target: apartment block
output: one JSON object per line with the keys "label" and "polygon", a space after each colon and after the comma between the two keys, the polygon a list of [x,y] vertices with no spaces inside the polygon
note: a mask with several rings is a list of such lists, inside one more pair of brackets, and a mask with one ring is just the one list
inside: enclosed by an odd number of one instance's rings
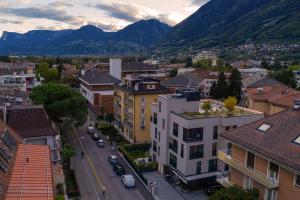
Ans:
{"label": "apartment block", "polygon": [[170,92],[168,89],[160,85],[160,81],[155,79],[149,78],[145,78],[138,76],[131,75],[124,78],[123,79],[121,84],[115,86],[114,101],[115,126],[121,133],[124,137],[132,143],[143,143],[150,142],[150,128],[151,106],[152,103],[157,101],[158,94],[165,94]]}
{"label": "apartment block", "polygon": [[222,134],[220,137],[231,144],[231,148],[227,149],[221,149],[218,153],[218,159],[230,166],[230,172],[226,174],[220,174],[217,179],[222,184],[226,187],[235,184],[241,185],[244,189],[257,188],[260,194],[260,199],[267,200],[295,200],[299,199],[300,193],[300,124],[300,101],[295,101],[294,108],[283,111],[252,123],[228,132]]}
{"label": "apartment block", "polygon": [[[178,91],[172,95],[160,95],[156,103],[152,103],[151,113],[152,117],[151,126],[151,138],[152,146],[151,151],[152,159],[158,162],[159,170],[162,174],[172,174],[186,184],[194,188],[198,187],[202,187],[208,182],[214,181],[220,171],[228,171],[228,165],[222,163],[217,160],[217,150],[228,146],[226,142],[220,143],[218,138],[219,134],[227,130],[233,129],[257,120],[263,118],[263,113],[239,107],[237,107],[232,115],[228,115],[222,103],[214,100],[200,100],[200,92],[187,89]],[[201,105],[206,102],[211,102],[212,108],[207,114],[201,109]]]}

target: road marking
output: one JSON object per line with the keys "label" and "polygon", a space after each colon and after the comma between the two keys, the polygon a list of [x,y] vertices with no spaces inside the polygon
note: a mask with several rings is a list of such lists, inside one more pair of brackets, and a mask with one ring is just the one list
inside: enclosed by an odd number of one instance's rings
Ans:
{"label": "road marking", "polygon": [[[104,185],[100,179],[97,173],[94,165],[90,158],[90,156],[86,154],[85,156],[88,162],[88,164],[92,170],[92,172],[96,179],[96,181],[101,191],[105,191],[102,189],[105,188]],[[84,152],[86,152],[84,147],[79,137],[77,130],[72,126],[73,132],[75,133],[75,137],[79,144],[80,144],[81,148]]]}

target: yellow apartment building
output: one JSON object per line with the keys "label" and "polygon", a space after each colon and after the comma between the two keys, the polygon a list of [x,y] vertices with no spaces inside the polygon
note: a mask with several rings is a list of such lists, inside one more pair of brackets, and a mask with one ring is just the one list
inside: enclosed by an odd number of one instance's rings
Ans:
{"label": "yellow apartment building", "polygon": [[122,84],[115,86],[114,97],[114,108],[115,120],[114,125],[121,133],[126,139],[132,143],[150,143],[150,131],[151,109],[151,104],[157,101],[158,95],[162,94],[171,93],[168,89],[160,85],[160,81],[155,79],[132,76],[128,76],[122,79]]}

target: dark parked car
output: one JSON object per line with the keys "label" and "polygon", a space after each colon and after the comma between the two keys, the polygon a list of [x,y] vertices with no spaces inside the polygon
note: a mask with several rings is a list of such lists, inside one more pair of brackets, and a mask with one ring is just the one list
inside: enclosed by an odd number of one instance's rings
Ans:
{"label": "dark parked car", "polygon": [[213,182],[213,183],[208,184],[206,188],[205,187],[204,192],[207,193],[205,194],[209,196],[211,195],[216,191],[221,189],[224,188],[222,185],[217,182]]}
{"label": "dark parked car", "polygon": [[120,164],[115,164],[113,167],[113,169],[117,175],[124,175],[125,174],[125,170],[123,166]]}
{"label": "dark parked car", "polygon": [[108,158],[109,163],[113,165],[118,164],[118,157],[114,155],[110,155]]}

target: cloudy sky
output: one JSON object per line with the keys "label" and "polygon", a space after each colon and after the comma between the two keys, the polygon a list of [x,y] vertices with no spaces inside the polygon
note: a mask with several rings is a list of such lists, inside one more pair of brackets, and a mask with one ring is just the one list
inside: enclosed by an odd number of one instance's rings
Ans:
{"label": "cloudy sky", "polygon": [[46,29],[57,30],[70,28],[75,29],[83,25],[92,24],[97,26],[107,31],[114,31],[120,29],[133,22],[143,19],[155,18],[171,25],[174,25],[187,17],[208,1],[209,0],[0,0],[0,36],[3,31],[20,32],[25,32],[34,29]]}

